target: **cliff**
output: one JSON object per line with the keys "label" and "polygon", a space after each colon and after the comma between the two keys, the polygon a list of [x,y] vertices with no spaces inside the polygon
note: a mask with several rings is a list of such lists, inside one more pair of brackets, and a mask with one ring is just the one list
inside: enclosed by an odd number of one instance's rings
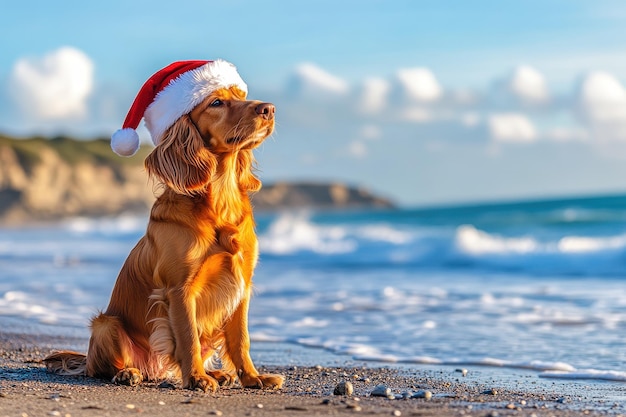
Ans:
{"label": "cliff", "polygon": [[[40,138],[26,139],[16,139],[0,136],[0,223],[20,223],[31,220],[52,220],[73,216],[100,216],[113,215],[124,212],[146,213],[154,200],[154,188],[143,167],[143,160],[151,149],[144,146],[137,155],[130,158],[117,157],[110,149],[108,140],[81,141],[62,137],[51,139]],[[373,195],[366,191],[340,184],[292,183],[264,184],[263,189],[252,198],[256,209],[267,210],[298,207],[338,208],[349,207],[393,207],[391,202]]]}
{"label": "cliff", "polygon": [[365,189],[352,187],[339,183],[280,182],[266,185],[253,197],[253,202],[256,209],[265,210],[274,210],[280,208],[298,208],[309,207],[330,209],[339,208],[371,207],[382,208],[393,208],[393,203],[388,200],[374,195]]}

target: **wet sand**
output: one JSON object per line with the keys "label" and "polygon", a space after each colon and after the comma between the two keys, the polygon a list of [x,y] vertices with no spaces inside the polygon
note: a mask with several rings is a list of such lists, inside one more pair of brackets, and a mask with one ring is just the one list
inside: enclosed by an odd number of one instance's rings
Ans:
{"label": "wet sand", "polygon": [[[465,377],[459,368],[429,366],[417,368],[381,366],[377,364],[354,363],[347,359],[342,361],[321,351],[262,344],[253,353],[260,371],[284,374],[287,378],[284,387],[277,391],[243,389],[237,386],[210,393],[182,389],[179,382],[169,384],[145,383],[137,387],[118,386],[108,382],[86,377],[65,377],[48,374],[40,360],[55,349],[85,347],[85,339],[5,333],[0,332],[0,416],[124,416],[138,414],[153,416],[335,416],[350,415],[387,416],[531,416],[626,415],[626,384],[545,380],[532,373],[502,369],[468,369]],[[352,395],[334,395],[333,391],[339,382],[350,382],[355,390]],[[372,396],[372,392],[379,384],[389,388],[393,398]],[[427,390],[433,395],[430,399],[422,398]],[[416,393],[415,398],[405,398]]]}

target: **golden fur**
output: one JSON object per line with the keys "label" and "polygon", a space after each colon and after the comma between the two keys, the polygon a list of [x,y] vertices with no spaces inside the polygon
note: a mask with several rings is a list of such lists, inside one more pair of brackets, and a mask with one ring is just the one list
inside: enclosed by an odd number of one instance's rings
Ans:
{"label": "golden fur", "polygon": [[[284,379],[281,375],[259,375],[250,357],[247,317],[258,250],[249,192],[257,191],[262,184],[253,174],[253,149],[272,133],[274,125],[274,108],[272,104],[245,100],[245,93],[235,87],[216,91],[188,114],[183,116],[165,132],[164,136],[145,161],[146,171],[163,185],[163,191],[152,207],[146,233],[131,252],[120,272],[107,309],[92,319],[88,355],[65,351],[54,353],[45,359],[48,370],[63,374],[83,374],[110,379],[121,384],[135,385],[143,380],[157,380],[177,376],[182,378],[184,388],[215,390],[219,384],[231,383],[238,379],[243,387],[280,388]],[[216,352],[222,364],[221,370],[205,370]]]}

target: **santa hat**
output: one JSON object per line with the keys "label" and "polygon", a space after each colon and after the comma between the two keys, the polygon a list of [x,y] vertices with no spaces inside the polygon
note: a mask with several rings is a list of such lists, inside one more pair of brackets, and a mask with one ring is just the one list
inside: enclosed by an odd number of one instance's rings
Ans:
{"label": "santa hat", "polygon": [[111,138],[111,146],[114,152],[121,156],[133,156],[139,148],[139,139],[136,129],[143,118],[155,147],[159,142],[164,132],[182,116],[190,112],[210,94],[218,89],[236,86],[247,94],[247,86],[238,73],[234,65],[223,60],[213,61],[179,61],[171,64],[157,72],[147,80],[138,93],[127,115],[122,128],[114,133]]}

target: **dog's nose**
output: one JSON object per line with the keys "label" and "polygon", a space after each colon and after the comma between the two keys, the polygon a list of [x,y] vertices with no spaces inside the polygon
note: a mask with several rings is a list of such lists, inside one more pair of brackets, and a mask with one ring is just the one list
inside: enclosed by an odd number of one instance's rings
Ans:
{"label": "dog's nose", "polygon": [[256,106],[255,110],[258,115],[262,116],[265,120],[270,120],[274,118],[275,108],[274,104],[268,103],[261,103]]}

